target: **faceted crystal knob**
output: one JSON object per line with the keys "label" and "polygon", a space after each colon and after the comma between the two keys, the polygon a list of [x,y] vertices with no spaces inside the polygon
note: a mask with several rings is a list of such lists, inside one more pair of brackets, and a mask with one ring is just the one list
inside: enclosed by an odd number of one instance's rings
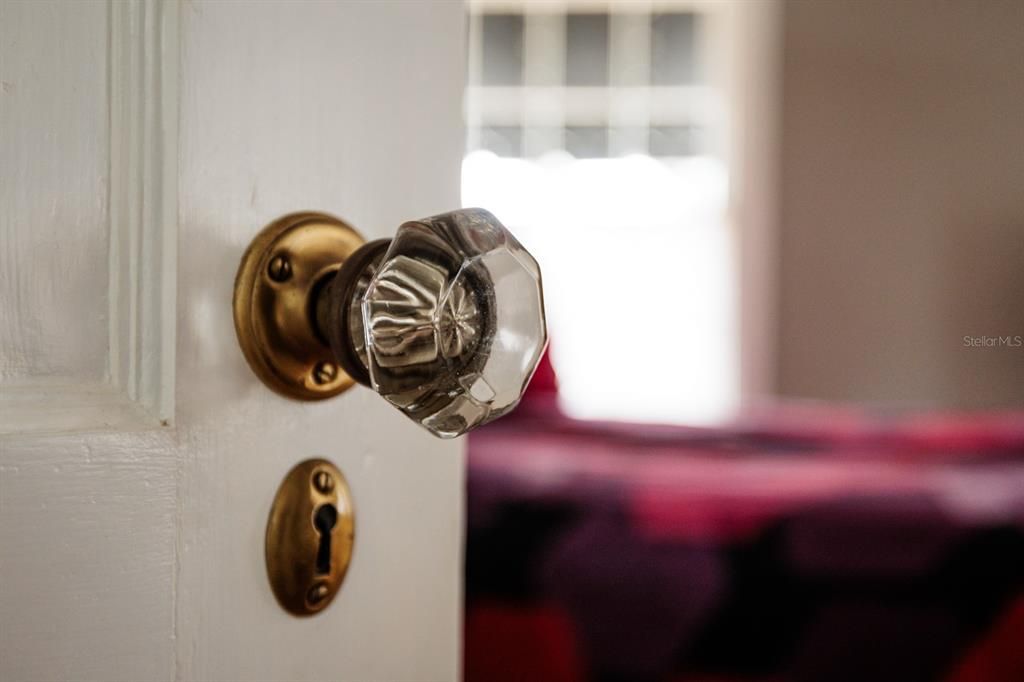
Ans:
{"label": "faceted crystal knob", "polygon": [[483,209],[464,209],[402,224],[393,239],[367,243],[348,258],[317,303],[317,325],[343,368],[355,380],[370,386],[384,398],[437,436],[454,438],[515,408],[547,343],[540,269],[535,260],[492,214]]}

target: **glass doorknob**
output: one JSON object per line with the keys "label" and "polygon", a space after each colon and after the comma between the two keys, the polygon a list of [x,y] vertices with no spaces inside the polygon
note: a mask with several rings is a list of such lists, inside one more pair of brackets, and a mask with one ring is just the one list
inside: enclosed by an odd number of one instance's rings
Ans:
{"label": "glass doorknob", "polygon": [[369,386],[414,421],[440,437],[455,437],[508,412],[516,406],[543,352],[547,341],[540,270],[534,259],[492,213],[482,209],[464,209],[402,224],[393,238],[366,243],[343,221],[321,214],[293,214],[271,224],[258,235],[243,259],[235,286],[235,320],[241,346],[254,371],[270,387],[287,396],[306,400],[332,397],[356,382]]}

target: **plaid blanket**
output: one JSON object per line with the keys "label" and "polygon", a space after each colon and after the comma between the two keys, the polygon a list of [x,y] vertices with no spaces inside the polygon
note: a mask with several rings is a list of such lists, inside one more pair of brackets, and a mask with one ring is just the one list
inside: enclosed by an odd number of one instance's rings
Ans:
{"label": "plaid blanket", "polygon": [[806,680],[992,682],[1024,682],[1024,413],[899,415],[830,408],[789,406],[751,415],[726,430],[574,422],[548,410],[527,410],[474,432],[469,441],[465,640],[465,676],[470,682],[512,680],[802,681]]}

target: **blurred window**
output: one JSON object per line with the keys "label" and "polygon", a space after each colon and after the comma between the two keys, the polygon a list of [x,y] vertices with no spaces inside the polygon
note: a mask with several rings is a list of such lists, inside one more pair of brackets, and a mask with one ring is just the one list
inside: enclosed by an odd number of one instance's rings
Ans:
{"label": "blurred window", "polygon": [[522,153],[522,128],[518,126],[489,126],[480,128],[481,146],[492,151],[499,156],[506,157],[519,157]]}
{"label": "blurred window", "polygon": [[713,30],[715,5],[693,0],[659,0],[655,13],[647,3],[570,0],[560,4],[513,0],[470,0],[469,79],[466,101],[468,153],[463,164],[463,204],[488,207],[514,231],[542,264],[554,364],[559,374],[562,406],[577,417],[670,422],[714,421],[732,410],[739,396],[732,241],[727,225],[726,111],[722,88],[708,78],[726,34]]}
{"label": "blurred window", "polygon": [[565,129],[565,150],[577,158],[603,158],[608,156],[608,129],[603,126],[572,126]]}
{"label": "blurred window", "polygon": [[489,85],[518,85],[522,83],[523,39],[523,16],[514,14],[485,14],[481,19],[483,38],[486,47],[482,62],[482,83]]}
{"label": "blurred window", "polygon": [[651,81],[657,85],[684,85],[696,82],[698,77],[696,40],[697,24],[697,16],[693,13],[676,12],[651,14]]}
{"label": "blurred window", "polygon": [[590,13],[586,14],[573,13],[566,16],[566,46],[565,50],[566,72],[566,86],[606,86],[608,82],[608,52],[609,14]]}

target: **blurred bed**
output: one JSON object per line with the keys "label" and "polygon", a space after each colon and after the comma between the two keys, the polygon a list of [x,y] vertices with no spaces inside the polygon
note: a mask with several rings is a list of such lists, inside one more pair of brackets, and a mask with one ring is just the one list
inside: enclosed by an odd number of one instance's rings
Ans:
{"label": "blurred bed", "polygon": [[815,406],[781,406],[719,430],[576,422],[558,414],[548,380],[541,377],[527,404],[515,414],[474,433],[469,439],[468,530],[466,565],[465,676],[468,681],[541,680],[801,681],[806,680],[996,682],[1024,681],[1024,413],[976,415],[893,415]]}

